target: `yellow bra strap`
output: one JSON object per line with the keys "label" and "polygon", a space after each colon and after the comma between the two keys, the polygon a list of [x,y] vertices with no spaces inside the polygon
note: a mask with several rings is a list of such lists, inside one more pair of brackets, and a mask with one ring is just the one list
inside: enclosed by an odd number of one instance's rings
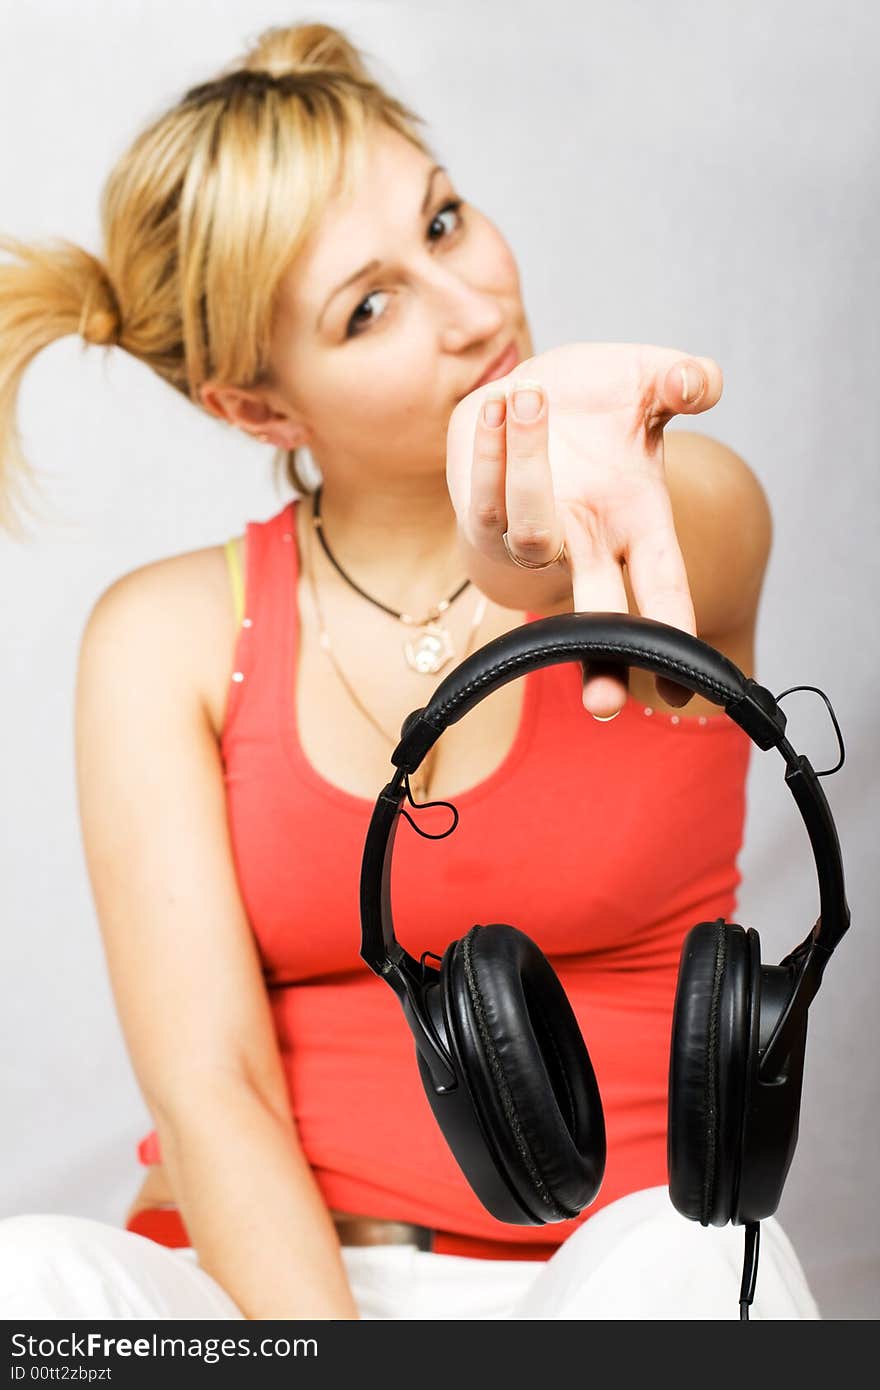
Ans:
{"label": "yellow bra strap", "polygon": [[229,570],[235,609],[236,625],[240,626],[244,616],[245,600],[244,586],[239,547],[236,539],[229,539],[224,546]]}

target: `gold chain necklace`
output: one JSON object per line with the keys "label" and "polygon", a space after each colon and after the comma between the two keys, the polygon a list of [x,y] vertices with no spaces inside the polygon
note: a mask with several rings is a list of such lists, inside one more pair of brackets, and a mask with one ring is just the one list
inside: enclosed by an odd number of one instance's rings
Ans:
{"label": "gold chain necklace", "polygon": [[[314,526],[309,526],[308,562],[306,569],[319,631],[319,642],[332,664],[341,683],[356,706],[386,742],[390,742],[393,750],[400,741],[400,737],[389,734],[362,702],[343,671],[333,652],[318,596],[315,565]],[[410,786],[416,795],[427,798],[438,747],[436,742],[418,769],[410,778]],[[472,643],[484,617],[487,605],[486,595],[481,594],[475,609],[464,650],[465,657],[469,654]]]}

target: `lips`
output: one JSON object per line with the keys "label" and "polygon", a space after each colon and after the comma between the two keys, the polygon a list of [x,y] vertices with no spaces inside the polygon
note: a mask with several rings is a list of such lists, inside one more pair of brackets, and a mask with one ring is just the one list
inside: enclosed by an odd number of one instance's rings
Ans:
{"label": "lips", "polygon": [[482,375],[471,387],[471,392],[476,389],[506,375],[515,367],[520,359],[516,343],[512,341],[504,350],[487,368]]}

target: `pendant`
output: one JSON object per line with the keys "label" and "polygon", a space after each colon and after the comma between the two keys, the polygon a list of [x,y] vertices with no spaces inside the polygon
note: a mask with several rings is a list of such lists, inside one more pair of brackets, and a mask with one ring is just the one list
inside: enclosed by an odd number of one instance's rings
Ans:
{"label": "pendant", "polygon": [[435,674],[449,662],[453,655],[453,648],[448,631],[438,623],[430,622],[422,629],[417,639],[408,639],[404,645],[404,651],[408,665],[414,670],[424,674]]}

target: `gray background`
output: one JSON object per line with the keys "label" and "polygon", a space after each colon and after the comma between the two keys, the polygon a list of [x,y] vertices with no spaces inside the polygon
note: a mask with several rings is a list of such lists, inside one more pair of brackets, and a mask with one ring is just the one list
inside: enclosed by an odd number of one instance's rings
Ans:
{"label": "gray background", "polygon": [[[821,686],[834,703],[848,747],[845,769],[824,782],[843,845],[854,926],[831,965],[812,1016],[799,1147],[779,1214],[795,1244],[826,1318],[871,1318],[880,1311],[880,1234],[875,1196],[878,1117],[876,790],[877,617],[878,144],[880,10],[853,0],[727,3],[503,4],[317,3],[304,9],[259,1],[149,0],[37,0],[4,10],[0,53],[0,229],[26,238],[61,234],[98,251],[97,195],[114,158],[151,115],[230,59],[266,25],[314,18],[340,24],[377,59],[373,68],[430,121],[429,134],[463,192],[497,221],[518,253],[537,349],[576,339],[651,342],[717,358],[726,374],[723,400],[692,424],[740,451],[765,483],[776,522],[760,625],[756,675],[775,692],[800,682]],[[57,1210],[117,1222],[138,1181],[134,1143],[151,1125],[130,1069],[110,995],[80,842],[73,765],[73,686],[80,633],[95,597],[120,574],[163,556],[219,542],[280,508],[265,452],[199,413],[121,351],[102,352],[68,338],[43,353],[27,376],[19,417],[51,514],[25,546],[2,542],[2,983],[2,1110],[5,1127],[0,1214]],[[765,959],[777,959],[809,930],[819,908],[809,846],[776,753],[753,752],[738,920],[760,930]],[[821,698],[805,692],[786,699],[792,741],[821,769],[836,762],[835,739]]]}

